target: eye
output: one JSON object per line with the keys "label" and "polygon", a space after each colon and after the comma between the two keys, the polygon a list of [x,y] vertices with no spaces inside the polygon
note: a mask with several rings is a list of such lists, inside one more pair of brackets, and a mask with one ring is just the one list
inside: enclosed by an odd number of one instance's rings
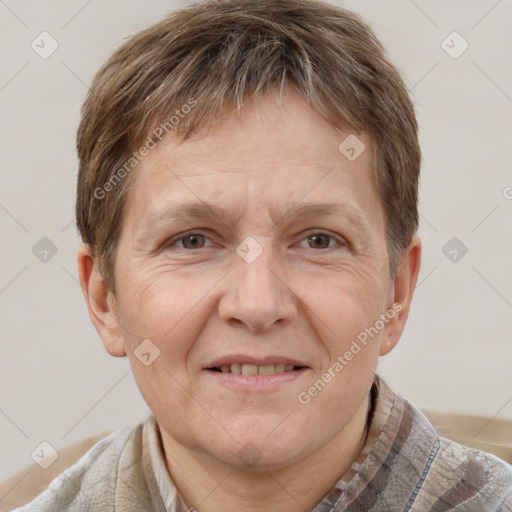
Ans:
{"label": "eye", "polygon": [[332,248],[331,242],[334,242],[341,246],[345,245],[341,240],[327,233],[318,232],[310,235],[304,239],[308,244],[309,248],[318,249],[327,249]]}
{"label": "eye", "polygon": [[180,244],[182,248],[190,250],[195,249],[199,249],[205,247],[205,242],[210,239],[204,235],[199,233],[190,233],[176,239],[169,244],[172,245]]}
{"label": "eye", "polygon": [[[345,246],[346,242],[340,237],[336,237],[330,234],[321,232],[314,232],[302,239],[301,244],[307,241],[309,249],[317,249],[322,250]],[[192,232],[180,236],[171,241],[166,245],[169,247],[177,247],[182,249],[191,250],[211,247],[207,244],[208,240],[211,243],[210,239],[206,235],[196,232]]]}

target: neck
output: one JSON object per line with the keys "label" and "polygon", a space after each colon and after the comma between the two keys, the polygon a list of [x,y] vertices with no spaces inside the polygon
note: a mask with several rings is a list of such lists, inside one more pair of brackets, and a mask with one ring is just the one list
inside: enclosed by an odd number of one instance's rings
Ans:
{"label": "neck", "polygon": [[283,512],[295,512],[313,509],[342,477],[360,453],[365,444],[367,432],[367,420],[370,404],[369,396],[362,404],[348,424],[328,443],[319,450],[294,464],[273,471],[260,471],[235,468],[180,445],[162,430],[162,438],[170,476],[178,491],[191,510],[195,509],[199,512],[233,512],[241,510],[256,512],[272,510],[279,510]]}

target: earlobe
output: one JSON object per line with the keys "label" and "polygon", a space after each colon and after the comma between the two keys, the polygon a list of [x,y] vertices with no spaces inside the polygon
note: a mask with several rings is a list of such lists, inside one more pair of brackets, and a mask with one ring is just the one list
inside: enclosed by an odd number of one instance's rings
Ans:
{"label": "earlobe", "polygon": [[119,322],[115,298],[111,292],[109,292],[107,287],[90,252],[90,247],[86,244],[82,244],[78,252],[78,267],[80,283],[87,305],[90,317],[97,331],[100,336],[107,351],[113,356],[118,357],[122,357],[126,356],[122,328]]}
{"label": "earlobe", "polygon": [[421,239],[415,234],[413,239],[404,253],[402,259],[398,274],[393,281],[393,289],[394,293],[392,309],[394,310],[395,315],[386,327],[386,332],[380,347],[380,356],[385,355],[391,351],[397,343],[403,331],[409,313],[411,301],[415,290],[421,263]]}

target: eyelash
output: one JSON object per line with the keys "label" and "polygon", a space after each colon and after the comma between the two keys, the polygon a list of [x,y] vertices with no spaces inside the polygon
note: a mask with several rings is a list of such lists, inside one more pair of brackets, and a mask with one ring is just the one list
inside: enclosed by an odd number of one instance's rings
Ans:
{"label": "eyelash", "polygon": [[[317,235],[328,237],[329,239],[337,242],[339,247],[338,248],[346,247],[348,245],[346,241],[341,237],[333,235],[327,232],[321,231],[312,231],[302,238],[301,241],[306,240],[311,237]],[[203,236],[211,241],[209,237],[205,234],[198,231],[192,231],[179,235],[171,240],[165,244],[165,249],[174,246],[178,242],[180,242],[189,236],[194,235],[198,235]],[[328,247],[321,249],[316,249],[319,251],[326,251],[337,247]],[[186,251],[194,251],[194,249],[188,249],[184,247],[178,247]],[[199,247],[198,249],[206,249],[209,247]]]}

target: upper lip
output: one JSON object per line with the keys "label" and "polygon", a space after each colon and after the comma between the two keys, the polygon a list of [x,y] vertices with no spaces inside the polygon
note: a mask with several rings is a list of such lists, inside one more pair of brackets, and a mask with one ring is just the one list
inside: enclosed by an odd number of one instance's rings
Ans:
{"label": "upper lip", "polygon": [[280,356],[273,356],[257,357],[240,354],[233,355],[224,356],[209,363],[204,368],[217,368],[223,365],[230,365],[235,363],[256,365],[261,366],[274,365],[281,364],[298,366],[307,367],[308,365],[296,359]]}

